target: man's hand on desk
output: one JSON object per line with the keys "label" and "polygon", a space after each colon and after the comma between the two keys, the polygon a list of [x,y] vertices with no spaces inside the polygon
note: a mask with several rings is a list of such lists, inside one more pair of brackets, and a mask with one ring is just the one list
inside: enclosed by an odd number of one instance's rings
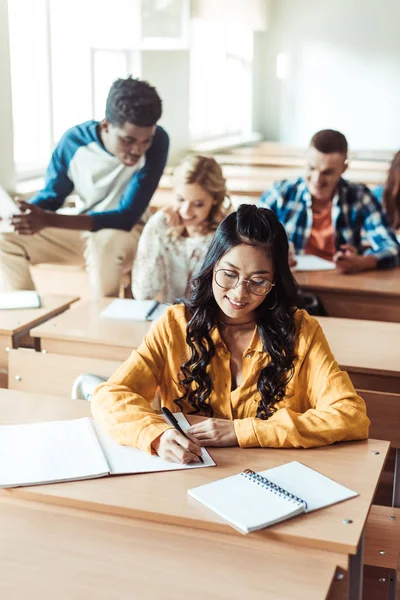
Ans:
{"label": "man's hand on desk", "polygon": [[233,421],[225,419],[209,418],[191,426],[189,430],[189,433],[200,442],[202,446],[217,447],[224,447],[237,446],[238,442]]}
{"label": "man's hand on desk", "polygon": [[47,219],[48,212],[37,206],[26,202],[19,198],[15,198],[21,211],[21,213],[13,215],[10,220],[11,224],[14,228],[15,232],[22,235],[32,235],[39,232],[44,228],[48,226]]}
{"label": "man's hand on desk", "polygon": [[344,244],[340,246],[340,250],[334,255],[333,260],[336,264],[337,271],[344,274],[353,274],[368,270],[375,269],[377,265],[377,260],[371,255],[359,255],[355,247],[348,244]]}
{"label": "man's hand on desk", "polygon": [[202,454],[200,442],[192,436],[190,440],[184,437],[180,432],[175,429],[169,429],[152,442],[152,447],[157,454],[164,460],[171,462],[186,464],[193,462],[200,462],[199,458]]}

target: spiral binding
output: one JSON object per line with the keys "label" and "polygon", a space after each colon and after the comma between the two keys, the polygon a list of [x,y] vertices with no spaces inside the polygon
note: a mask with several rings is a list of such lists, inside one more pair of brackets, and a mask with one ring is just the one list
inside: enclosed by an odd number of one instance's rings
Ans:
{"label": "spiral binding", "polygon": [[267,489],[280,497],[283,497],[290,501],[304,506],[305,510],[308,507],[307,502],[303,499],[289,492],[283,488],[272,482],[265,477],[249,469],[247,469],[240,474],[260,486]]}

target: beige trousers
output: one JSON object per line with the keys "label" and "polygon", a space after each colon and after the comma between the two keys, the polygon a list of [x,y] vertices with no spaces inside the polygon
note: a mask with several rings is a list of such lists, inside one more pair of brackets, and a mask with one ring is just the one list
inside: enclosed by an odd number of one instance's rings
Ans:
{"label": "beige trousers", "polygon": [[27,290],[36,289],[30,272],[30,266],[43,263],[85,266],[89,277],[93,298],[99,298],[105,296],[117,297],[122,276],[127,269],[131,270],[136,251],[138,242],[143,226],[138,224],[129,232],[113,229],[103,229],[93,233],[55,228],[46,228],[34,235],[30,236],[19,235],[14,233],[0,233],[0,291]]}

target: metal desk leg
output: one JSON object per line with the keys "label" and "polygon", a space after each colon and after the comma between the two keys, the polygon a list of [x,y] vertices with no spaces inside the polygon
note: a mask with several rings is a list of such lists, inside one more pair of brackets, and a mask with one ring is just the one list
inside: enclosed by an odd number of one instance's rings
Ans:
{"label": "metal desk leg", "polygon": [[394,473],[394,481],[393,488],[392,505],[394,507],[400,507],[400,448],[396,448],[395,466]]}
{"label": "metal desk leg", "polygon": [[362,600],[363,576],[363,568],[364,546],[364,531],[358,544],[357,553],[354,555],[350,554],[349,561],[349,600]]}

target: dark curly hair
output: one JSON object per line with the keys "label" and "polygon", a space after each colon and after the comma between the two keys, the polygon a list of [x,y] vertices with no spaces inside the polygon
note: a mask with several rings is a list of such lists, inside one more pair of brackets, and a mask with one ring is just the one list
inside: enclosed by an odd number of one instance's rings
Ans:
{"label": "dark curly hair", "polygon": [[127,122],[140,127],[150,127],[155,125],[160,118],[162,113],[162,102],[155,88],[146,82],[129,76],[127,79],[117,79],[111,87],[107,98],[105,115],[108,122],[115,126],[121,127]]}
{"label": "dark curly hair", "polygon": [[288,264],[288,243],[285,231],[272,210],[244,204],[239,207],[237,211],[227,216],[217,229],[199,273],[191,282],[191,293],[188,299],[183,301],[185,305],[188,319],[186,334],[186,341],[191,351],[191,356],[181,367],[178,378],[184,394],[174,402],[181,408],[185,399],[193,408],[192,414],[214,415],[208,400],[213,387],[213,383],[207,369],[215,353],[215,347],[210,334],[213,328],[217,325],[218,306],[213,295],[212,286],[214,267],[229,250],[240,244],[262,247],[272,260],[275,268],[275,285],[270,293],[255,311],[256,322],[265,353],[270,356],[270,362],[259,372],[257,387],[260,398],[256,416],[261,419],[268,419],[277,409],[273,406],[285,397],[287,383],[293,377],[295,353],[295,331],[294,314],[297,307],[297,287]]}

